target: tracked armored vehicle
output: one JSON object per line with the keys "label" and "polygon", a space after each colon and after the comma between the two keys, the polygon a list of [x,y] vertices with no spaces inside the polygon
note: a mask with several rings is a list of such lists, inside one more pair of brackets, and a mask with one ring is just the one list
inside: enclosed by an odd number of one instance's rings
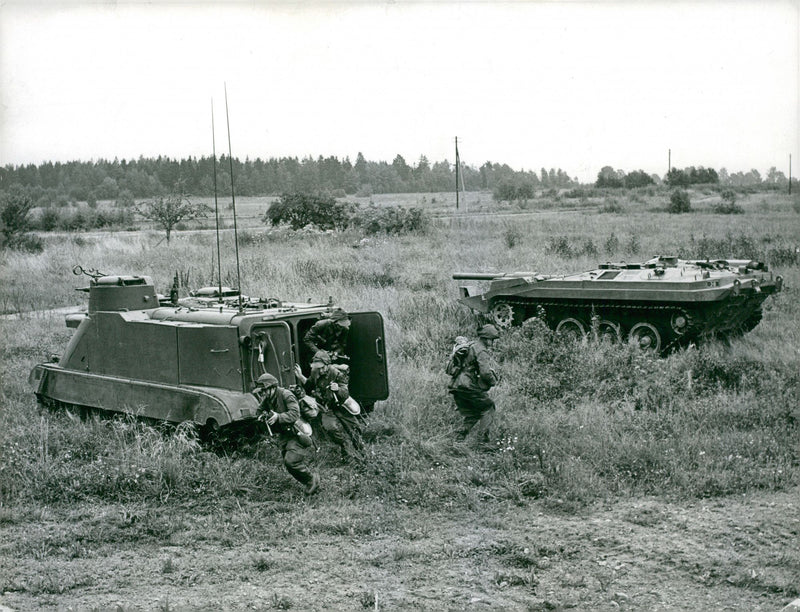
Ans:
{"label": "tracked armored vehicle", "polygon": [[680,260],[674,257],[657,257],[642,263],[608,263],[586,272],[560,276],[548,276],[529,272],[495,273],[455,273],[453,279],[489,281],[488,289],[484,291],[475,286],[461,286],[459,301],[480,313],[485,313],[497,326],[505,328],[535,316],[542,317],[551,328],[566,335],[583,339],[591,330],[604,340],[617,341],[629,338],[645,349],[660,351],[704,336],[737,334],[751,330],[762,319],[762,303],[770,296],[782,290],[782,278],[768,273],[765,264],[747,260]]}
{"label": "tracked armored vehicle", "polygon": [[[259,376],[266,372],[273,374],[284,388],[295,384],[295,363],[308,373],[311,356],[301,341],[311,325],[331,313],[332,303],[296,303],[251,299],[232,304],[224,294],[218,303],[204,302],[199,306],[161,304],[148,276],[114,276],[95,274],[90,279],[88,311],[67,315],[66,324],[76,330],[63,354],[34,367],[29,378],[38,399],[46,405],[98,409],[175,423],[192,421],[208,432],[255,419],[259,401],[251,393]],[[350,368],[350,394],[366,408],[388,397],[387,369],[382,316],[376,312],[352,312],[347,351]]]}

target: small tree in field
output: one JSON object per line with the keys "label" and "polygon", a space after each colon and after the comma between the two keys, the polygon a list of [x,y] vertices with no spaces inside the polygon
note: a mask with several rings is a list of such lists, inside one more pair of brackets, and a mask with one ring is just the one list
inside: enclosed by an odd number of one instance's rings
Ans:
{"label": "small tree in field", "polygon": [[43,243],[41,239],[34,235],[26,233],[31,227],[31,222],[28,216],[33,205],[33,201],[29,194],[19,185],[12,185],[6,193],[0,192],[0,247],[5,247],[33,252],[41,252],[43,248]]}
{"label": "small tree in field", "polygon": [[176,225],[182,221],[206,217],[210,208],[203,204],[193,204],[183,193],[175,195],[159,196],[145,203],[136,211],[145,218],[155,222],[157,226],[165,231],[167,243],[169,243],[172,231]]}
{"label": "small tree in field", "polygon": [[14,184],[2,197],[0,201],[0,230],[7,243],[11,243],[15,238],[28,230],[29,226],[28,214],[33,206],[33,202],[29,195],[23,189]]}
{"label": "small tree in field", "polygon": [[690,211],[691,207],[691,201],[688,192],[682,189],[674,189],[670,195],[670,203],[668,209],[669,213],[685,213]]}

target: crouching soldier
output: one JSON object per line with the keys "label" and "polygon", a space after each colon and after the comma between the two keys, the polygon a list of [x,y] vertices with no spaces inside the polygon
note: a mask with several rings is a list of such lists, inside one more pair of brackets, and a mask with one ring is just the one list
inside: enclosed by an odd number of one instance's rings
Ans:
{"label": "crouching soldier", "polygon": [[292,392],[278,386],[278,381],[272,374],[266,373],[257,378],[256,397],[262,397],[260,404],[258,418],[267,425],[271,432],[276,432],[279,436],[279,446],[286,469],[293,477],[306,487],[305,492],[310,495],[317,492],[320,482],[319,475],[308,467],[310,450],[313,446],[311,427],[300,418],[300,409],[298,401]]}
{"label": "crouching soldier", "polygon": [[303,341],[310,354],[314,355],[320,351],[327,351],[333,363],[346,363],[349,359],[345,353],[351,321],[347,313],[341,308],[335,308],[328,317],[316,322],[305,335]]}
{"label": "crouching soldier", "polygon": [[462,441],[472,432],[478,442],[488,442],[490,430],[495,414],[495,403],[486,392],[500,381],[496,366],[488,348],[500,335],[493,325],[489,324],[480,328],[477,341],[469,342],[463,337],[458,338],[445,371],[452,377],[447,389],[453,396],[456,406],[464,421],[459,437]]}
{"label": "crouching soldier", "polygon": [[319,408],[322,428],[335,444],[340,447],[343,461],[347,461],[351,457],[363,460],[363,443],[361,437],[361,427],[357,416],[360,412],[360,408],[355,400],[349,396],[347,371],[345,366],[331,364],[331,355],[326,351],[317,351],[312,359],[310,376],[305,377],[297,365],[295,371],[296,377],[303,384],[305,391],[315,399]]}

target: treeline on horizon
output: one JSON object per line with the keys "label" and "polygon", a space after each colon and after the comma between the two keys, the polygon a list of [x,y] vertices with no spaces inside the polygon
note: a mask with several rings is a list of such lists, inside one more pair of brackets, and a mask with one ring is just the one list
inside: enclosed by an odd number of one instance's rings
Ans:
{"label": "treeline on horizon", "polygon": [[[214,196],[214,170],[211,156],[178,160],[160,156],[135,160],[49,162],[0,168],[0,191],[16,184],[24,188],[38,207],[79,201],[114,200],[121,204],[132,204],[135,199],[149,198],[177,191],[196,196]],[[349,195],[366,196],[383,193],[433,193],[454,190],[456,183],[455,166],[447,161],[430,163],[423,155],[415,165],[409,165],[400,154],[391,163],[367,161],[360,152],[354,164],[348,158],[324,157],[299,159],[295,157],[246,160],[233,159],[233,174],[236,194],[243,196],[265,196],[293,193],[325,194],[340,198]],[[562,188],[577,185],[577,179],[572,179],[563,169],[543,169],[539,172],[514,170],[506,164],[486,162],[478,169],[463,165],[460,180],[467,191],[493,190],[502,183],[524,184],[539,188]],[[231,184],[230,159],[223,155],[217,160],[216,177],[218,193],[229,193]]]}
{"label": "treeline on horizon", "polygon": [[[135,201],[178,192],[195,196],[214,196],[214,176],[211,156],[178,160],[160,156],[135,160],[110,160],[57,162],[0,167],[0,193],[14,185],[20,186],[38,207],[63,206],[78,202],[113,201],[120,206],[133,206]],[[354,163],[334,157],[303,158],[233,159],[233,174],[237,196],[273,196],[290,193],[322,194],[335,197],[358,196],[391,193],[432,193],[452,191],[456,183],[455,166],[446,160],[432,163],[423,155],[413,166],[398,154],[392,163],[369,161],[360,152]],[[714,184],[741,187],[759,185],[763,187],[787,185],[788,178],[773,167],[763,179],[758,171],[728,173],[724,167],[718,172],[712,168],[673,168],[663,178],[637,169],[628,173],[606,166],[600,170],[593,186],[604,188],[633,188],[663,184],[674,187],[702,184]],[[538,189],[559,189],[579,186],[579,181],[560,168],[538,171],[517,171],[507,165],[487,161],[478,168],[462,165],[460,181],[466,191],[490,191],[498,201],[532,198]],[[222,155],[217,162],[217,193],[230,193],[231,178],[229,157]]]}

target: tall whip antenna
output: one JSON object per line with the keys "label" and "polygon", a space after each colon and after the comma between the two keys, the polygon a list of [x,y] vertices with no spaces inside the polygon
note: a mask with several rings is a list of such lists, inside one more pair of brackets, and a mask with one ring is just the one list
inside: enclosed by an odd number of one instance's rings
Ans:
{"label": "tall whip antenna", "polygon": [[235,250],[236,256],[237,277],[238,289],[238,301],[239,309],[242,310],[242,289],[240,271],[240,266],[238,240],[238,235],[237,220],[235,202],[234,177],[232,157],[232,153],[230,133],[230,128],[227,95],[227,87],[224,83],[227,130],[229,149],[229,158],[231,182],[231,191],[234,227]]}
{"label": "tall whip antenna", "polygon": [[215,149],[215,137],[214,118],[213,97],[211,103],[212,142],[213,161],[212,159],[213,174],[214,202],[215,208],[216,232],[217,255],[218,273],[218,295],[220,304],[223,301],[221,275],[220,241],[219,222],[219,216],[217,190],[216,156]]}

